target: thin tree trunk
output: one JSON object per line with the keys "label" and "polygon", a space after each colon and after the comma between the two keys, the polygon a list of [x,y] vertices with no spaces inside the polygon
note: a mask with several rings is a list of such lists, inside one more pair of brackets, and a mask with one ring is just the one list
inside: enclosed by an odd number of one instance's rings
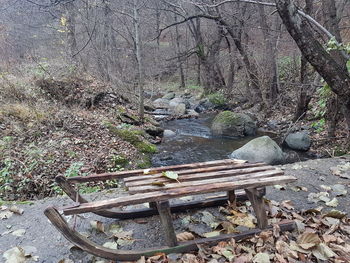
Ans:
{"label": "thin tree trunk", "polygon": [[135,40],[136,56],[138,68],[138,78],[139,100],[139,117],[141,121],[142,123],[144,119],[144,91],[143,87],[144,83],[143,65],[142,54],[142,42],[140,34],[140,27],[139,10],[137,6],[138,1],[134,0],[133,14],[134,16],[134,28]]}
{"label": "thin tree trunk", "polygon": [[[176,41],[175,39],[176,45],[176,51],[178,59],[178,67],[180,71],[180,85],[181,87],[185,87],[185,79],[183,67],[183,64],[180,57],[181,52],[180,51],[180,36],[177,24],[175,27],[176,37],[175,35]],[[177,16],[175,13],[175,24],[177,21]]]}

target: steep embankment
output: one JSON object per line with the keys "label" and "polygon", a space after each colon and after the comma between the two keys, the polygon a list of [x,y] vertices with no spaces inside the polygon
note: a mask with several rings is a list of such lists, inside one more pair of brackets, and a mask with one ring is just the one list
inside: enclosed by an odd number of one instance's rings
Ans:
{"label": "steep embankment", "polygon": [[[157,142],[162,131],[151,117],[147,117],[147,125],[141,125],[132,103],[126,98],[104,84],[92,79],[67,78],[63,80],[45,79],[29,79],[23,80],[8,77],[6,81],[2,79],[0,94],[0,200],[18,200],[37,199],[62,193],[60,189],[54,184],[54,177],[58,175],[73,176],[99,172],[122,170],[126,168],[146,167],[150,165],[150,155],[156,151],[156,147],[152,143]],[[98,190],[114,186],[116,182],[111,181],[97,186],[83,186],[82,190],[86,192],[94,192]]]}

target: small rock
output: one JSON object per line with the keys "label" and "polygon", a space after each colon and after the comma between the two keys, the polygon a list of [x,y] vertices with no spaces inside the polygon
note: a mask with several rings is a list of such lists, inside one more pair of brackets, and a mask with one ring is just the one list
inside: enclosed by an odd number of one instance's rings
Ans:
{"label": "small rock", "polygon": [[174,92],[170,92],[166,94],[162,97],[164,99],[171,100],[175,97],[175,93]]}
{"label": "small rock", "polygon": [[309,135],[306,131],[302,131],[300,132],[292,133],[287,136],[285,141],[289,148],[296,150],[306,151],[309,150],[309,149],[311,145],[311,140]]}
{"label": "small rock", "polygon": [[184,103],[180,103],[178,104],[177,104],[173,110],[174,114],[174,115],[179,116],[181,116],[185,114],[186,112],[186,105]]}
{"label": "small rock", "polygon": [[176,133],[174,131],[170,130],[164,130],[163,135],[165,137],[172,137],[176,135]]}

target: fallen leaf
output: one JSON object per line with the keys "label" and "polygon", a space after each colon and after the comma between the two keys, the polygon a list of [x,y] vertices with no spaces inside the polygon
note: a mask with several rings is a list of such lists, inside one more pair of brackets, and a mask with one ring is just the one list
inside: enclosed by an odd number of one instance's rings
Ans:
{"label": "fallen leaf", "polygon": [[326,261],[327,260],[330,258],[334,257],[337,255],[332,251],[333,250],[326,245],[327,244],[321,243],[318,246],[312,250],[312,253],[317,259]]}
{"label": "fallen leaf", "polygon": [[319,237],[316,233],[306,232],[299,236],[297,240],[297,244],[302,248],[307,250],[316,246],[319,244],[320,244],[321,241]]}
{"label": "fallen leaf", "polygon": [[25,254],[24,250],[20,247],[15,247],[8,250],[3,253],[3,257],[7,260],[6,261],[5,263],[21,263],[25,262],[26,258],[25,259]]}
{"label": "fallen leaf", "polygon": [[326,203],[327,206],[332,207],[337,207],[339,203],[337,199],[338,198],[333,198],[331,201],[327,202]]}
{"label": "fallen leaf", "polygon": [[152,182],[151,185],[158,186],[165,186],[165,184],[166,183],[162,182],[154,181],[156,182]]}
{"label": "fallen leaf", "polygon": [[225,250],[224,250],[221,252],[224,257],[230,262],[235,258],[235,256],[232,252],[232,251],[227,249]]}
{"label": "fallen leaf", "polygon": [[343,196],[347,194],[347,191],[344,185],[340,184],[336,184],[336,185],[331,186],[331,188],[333,192],[336,196]]}
{"label": "fallen leaf", "polygon": [[104,224],[102,222],[95,220],[94,220],[90,221],[90,223],[91,227],[99,232],[103,232],[105,231]]}
{"label": "fallen leaf", "polygon": [[207,238],[212,237],[214,237],[220,235],[220,231],[211,231],[213,232],[208,232],[203,234],[203,236]]}
{"label": "fallen leaf", "polygon": [[285,186],[279,185],[274,185],[273,187],[278,190],[286,190]]}
{"label": "fallen leaf", "polygon": [[10,211],[16,214],[22,215],[24,212],[24,210],[20,208],[19,208],[16,206],[12,206],[9,208],[9,212]]}
{"label": "fallen leaf", "polygon": [[204,211],[200,213],[202,214],[201,221],[204,223],[209,226],[213,229],[215,229],[220,223],[216,221],[216,219],[211,213],[207,211]]}
{"label": "fallen leaf", "polygon": [[6,210],[2,212],[0,212],[0,219],[6,219],[10,218],[13,214],[13,212]]}
{"label": "fallen leaf", "polygon": [[287,209],[290,210],[294,210],[294,207],[291,200],[285,200],[281,202],[281,206],[282,206]]}
{"label": "fallen leaf", "polygon": [[344,218],[346,215],[347,214],[338,210],[334,210],[334,209],[324,215],[324,217],[330,217],[340,219]]}
{"label": "fallen leaf", "polygon": [[118,245],[116,242],[107,242],[103,244],[103,248],[104,247],[112,249],[117,249]]}
{"label": "fallen leaf", "polygon": [[13,231],[11,234],[15,236],[19,236],[17,237],[23,236],[26,232],[26,230],[24,229],[20,229]]}
{"label": "fallen leaf", "polygon": [[162,173],[162,176],[166,177],[172,180],[175,180],[180,183],[178,179],[178,177],[179,177],[177,173],[172,171],[166,171]]}
{"label": "fallen leaf", "polygon": [[116,242],[118,246],[126,246],[131,245],[136,241],[133,239],[128,239],[122,238],[118,238]]}
{"label": "fallen leaf", "polygon": [[265,253],[257,253],[253,259],[253,262],[256,263],[270,263],[270,259],[269,254]]}
{"label": "fallen leaf", "polygon": [[277,252],[285,257],[291,257],[295,259],[299,258],[298,257],[298,253],[297,252],[292,250],[287,243],[281,240],[278,240],[275,245]]}
{"label": "fallen leaf", "polygon": [[331,201],[330,200],[329,195],[327,192],[320,192],[318,193],[310,193],[308,196],[308,200],[316,203],[320,201],[327,202]]}
{"label": "fallen leaf", "polygon": [[180,233],[176,235],[177,239],[179,242],[184,241],[192,240],[195,239],[194,235],[192,233],[188,232],[183,232],[181,233]]}

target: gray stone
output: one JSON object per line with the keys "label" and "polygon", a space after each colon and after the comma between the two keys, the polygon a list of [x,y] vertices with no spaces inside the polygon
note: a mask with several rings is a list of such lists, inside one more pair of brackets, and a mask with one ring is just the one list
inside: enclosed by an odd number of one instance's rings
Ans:
{"label": "gray stone", "polygon": [[175,93],[174,92],[170,92],[166,94],[161,98],[165,99],[170,100],[174,98],[175,97]]}
{"label": "gray stone", "polygon": [[169,108],[169,100],[161,98],[159,98],[154,101],[153,102],[153,106],[156,108]]}
{"label": "gray stone", "polygon": [[283,152],[276,142],[271,139],[271,138],[267,136],[263,136],[254,139],[249,142],[240,148],[232,152],[229,158],[236,159],[240,159],[247,160],[251,162],[264,162],[270,164],[278,164],[284,162],[284,156]]}
{"label": "gray stone", "polygon": [[176,105],[173,110],[174,114],[174,115],[179,116],[181,116],[185,114],[186,112],[186,105],[184,103],[180,103]]}
{"label": "gray stone", "polygon": [[188,111],[187,109],[187,114],[194,117],[198,117],[199,115],[199,113],[194,110],[190,109]]}
{"label": "gray stone", "polygon": [[240,113],[236,113],[229,111],[225,111],[218,114],[214,119],[211,128],[213,135],[219,135],[237,137],[241,137],[255,135],[257,128],[255,122],[246,114]]}
{"label": "gray stone", "polygon": [[190,107],[190,103],[188,102],[189,101],[182,98],[176,97],[174,98],[171,100],[170,99],[169,106],[172,110],[173,109],[179,104],[185,104],[186,108],[189,108]]}
{"label": "gray stone", "polygon": [[176,135],[176,133],[174,131],[170,130],[164,130],[163,135],[165,137],[172,137]]}
{"label": "gray stone", "polygon": [[289,148],[296,150],[307,151],[311,146],[311,140],[309,134],[305,131],[300,131],[302,132],[298,132],[292,133],[287,136],[285,141]]}
{"label": "gray stone", "polygon": [[212,103],[207,99],[203,99],[195,106],[194,107],[195,111],[199,112],[199,113],[215,108],[215,105]]}

